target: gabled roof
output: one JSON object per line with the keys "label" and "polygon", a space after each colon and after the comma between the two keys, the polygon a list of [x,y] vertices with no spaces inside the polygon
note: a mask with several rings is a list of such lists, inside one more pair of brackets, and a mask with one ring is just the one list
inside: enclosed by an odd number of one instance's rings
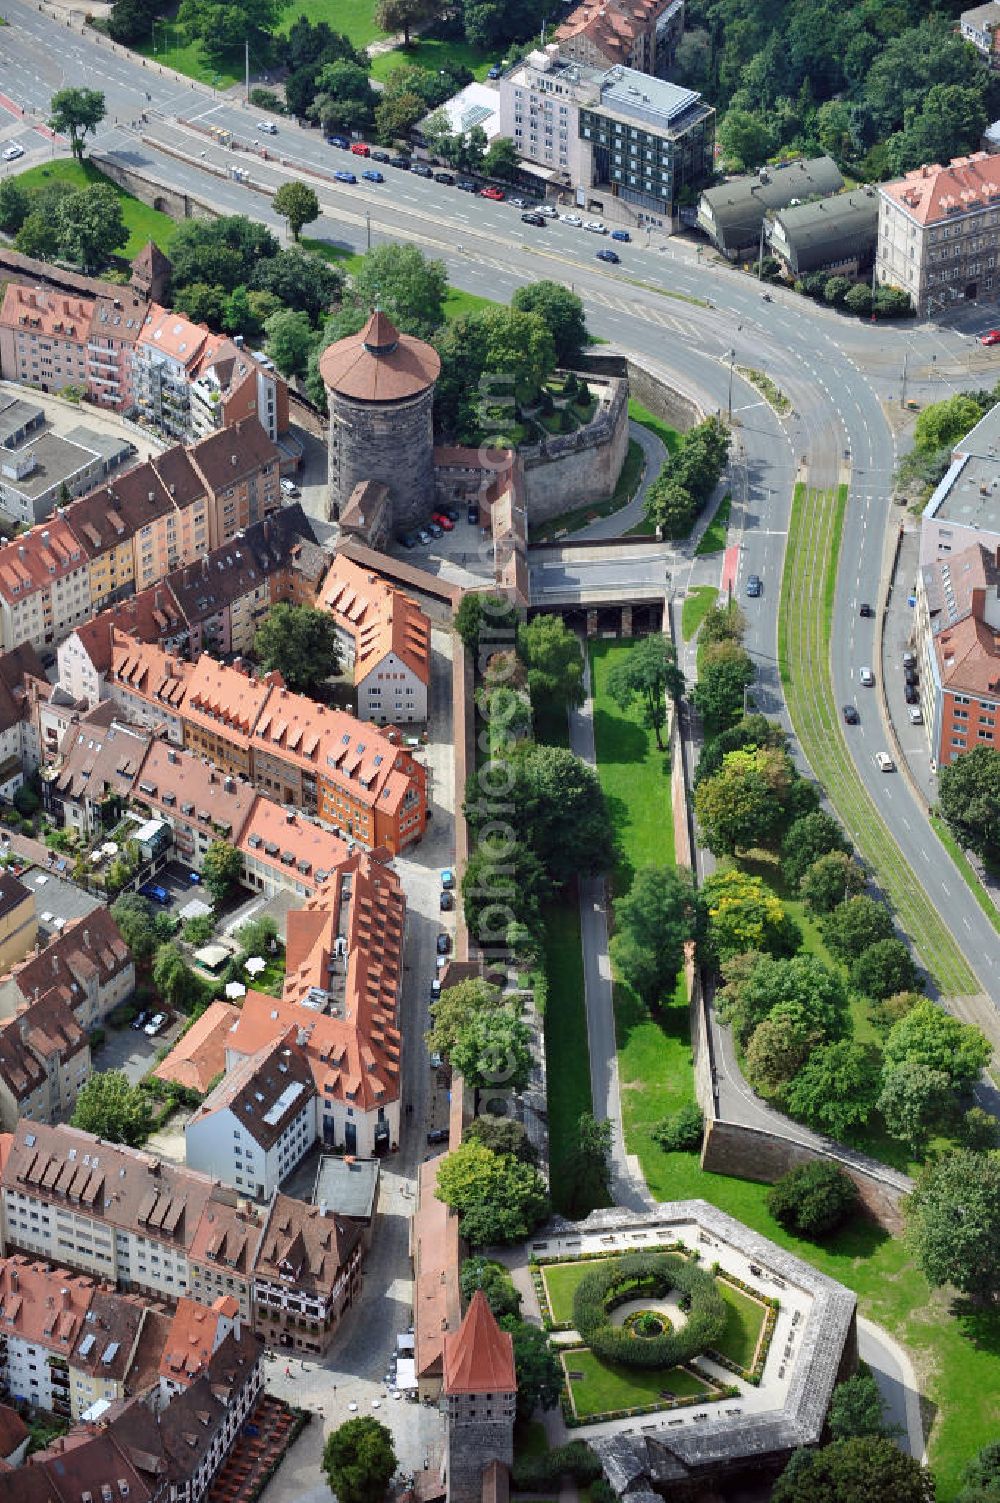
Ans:
{"label": "gabled roof", "polygon": [[501,1331],[482,1291],[477,1288],[458,1332],[446,1334],[444,1340],[444,1390],[447,1395],[463,1393],[514,1393],[517,1386],[515,1372],[512,1337],[509,1332]]}
{"label": "gabled roof", "polygon": [[88,799],[96,803],[110,793],[123,797],[128,796],[149,744],[150,735],[117,719],[117,706],[110,700],[88,712],[67,729],[60,748],[60,763],[53,779],[53,786],[65,797],[71,799]]}
{"label": "gabled roof", "polygon": [[163,1061],[152,1072],[157,1079],[175,1082],[200,1094],[206,1093],[212,1081],[224,1071],[226,1042],[229,1034],[239,1017],[240,1009],[231,1003],[216,999],[186,1031]]}
{"label": "gabled roof", "polygon": [[55,991],[72,1007],[83,1004],[88,983],[95,982],[98,987],[106,986],[131,965],[131,954],[109,910],[100,905],[86,917],[72,922],[35,956],[12,969],[11,979],[26,1000]]}
{"label": "gabled roof", "polygon": [[355,645],[355,682],[359,683],[392,653],[425,684],[430,680],[430,621],[416,602],[392,586],[384,577],[363,568],[341,553],[335,559],[320,590],[317,607],[330,613],[341,628],[353,638]]}
{"label": "gabled roof", "polygon": [[329,1295],[362,1237],[362,1229],[355,1223],[349,1222],[279,1192],[275,1197],[263,1236],[255,1268],[255,1275],[260,1278],[286,1283],[290,1274],[296,1287],[307,1292]]}
{"label": "gabled roof", "polygon": [[995,208],[1000,200],[1000,157],[982,151],[963,157],[954,158],[947,167],[937,164],[920,166],[894,182],[880,184],[879,192],[920,226],[947,222],[950,218],[972,210]]}
{"label": "gabled roof", "polygon": [[202,439],[188,451],[190,458],[210,489],[217,493],[259,472],[265,465],[276,465],[280,457],[279,452],[255,417],[243,419]]}
{"label": "gabled roof", "polygon": [[302,1050],[297,1047],[291,1032],[288,1037],[280,1037],[231,1069],[191,1117],[186,1126],[186,1133],[196,1133],[206,1119],[227,1111],[235,1123],[266,1152],[278,1142],[288,1127],[315,1096],[315,1088],[309,1064]]}

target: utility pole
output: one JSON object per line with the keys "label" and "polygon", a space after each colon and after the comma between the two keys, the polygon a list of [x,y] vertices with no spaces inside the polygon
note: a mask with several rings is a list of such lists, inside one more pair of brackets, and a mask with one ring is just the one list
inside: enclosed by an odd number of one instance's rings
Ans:
{"label": "utility pole", "polygon": [[731,427],[732,417],[733,370],[733,365],[735,358],[735,351],[732,347],[728,353],[729,367],[728,400],[727,411],[729,424]]}
{"label": "utility pole", "polygon": [[758,281],[762,280],[762,268],[763,254],[764,232],[766,220],[766,214],[761,221],[758,262]]}
{"label": "utility pole", "polygon": [[900,401],[900,406],[905,409],[906,401],[907,362],[908,360],[908,345],[904,349],[904,356],[902,374],[902,385]]}
{"label": "utility pole", "polygon": [[245,101],[248,105],[250,101],[250,74],[249,51],[249,42],[247,38],[245,42]]}
{"label": "utility pole", "polygon": [[371,250],[371,219],[370,210],[365,210],[367,250]]}

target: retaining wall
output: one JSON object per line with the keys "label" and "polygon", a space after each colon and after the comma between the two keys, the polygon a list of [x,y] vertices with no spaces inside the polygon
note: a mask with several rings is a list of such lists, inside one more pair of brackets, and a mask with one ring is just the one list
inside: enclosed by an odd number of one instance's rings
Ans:
{"label": "retaining wall", "polygon": [[524,468],[526,510],[530,524],[534,525],[575,507],[606,499],[613,494],[628,451],[627,384],[621,380],[603,377],[604,384],[613,384],[611,402],[587,426],[572,433],[554,436],[541,443],[519,450]]}
{"label": "retaining wall", "polygon": [[222,211],[211,206],[206,200],[174,189],[119,161],[97,153],[91,153],[92,159],[104,175],[148,206],[178,219],[222,217]]}

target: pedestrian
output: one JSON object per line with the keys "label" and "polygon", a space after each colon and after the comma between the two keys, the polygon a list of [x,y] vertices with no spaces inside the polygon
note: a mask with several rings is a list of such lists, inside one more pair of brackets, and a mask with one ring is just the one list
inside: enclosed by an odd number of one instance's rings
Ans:
{"label": "pedestrian", "polygon": [[286,1365],[285,1372],[285,1377],[291,1377],[289,1365]]}

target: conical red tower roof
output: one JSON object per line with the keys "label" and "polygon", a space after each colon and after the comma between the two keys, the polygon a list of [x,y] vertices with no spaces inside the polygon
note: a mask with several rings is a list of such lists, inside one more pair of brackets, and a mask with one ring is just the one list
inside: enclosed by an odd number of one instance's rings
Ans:
{"label": "conical red tower roof", "polygon": [[445,1395],[467,1393],[510,1393],[517,1390],[512,1335],[500,1329],[482,1290],[477,1290],[458,1331],[445,1335],[443,1356],[444,1374]]}

